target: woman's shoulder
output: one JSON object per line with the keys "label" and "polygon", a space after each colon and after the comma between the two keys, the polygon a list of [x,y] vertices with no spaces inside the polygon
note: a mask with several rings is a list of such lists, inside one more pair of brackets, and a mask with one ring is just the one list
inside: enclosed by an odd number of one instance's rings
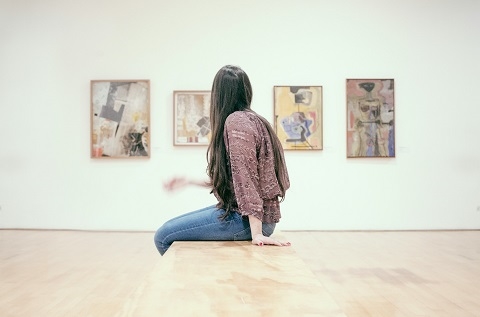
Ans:
{"label": "woman's shoulder", "polygon": [[228,116],[226,120],[226,124],[236,124],[234,125],[243,124],[247,124],[251,123],[254,119],[254,114],[250,112],[244,111],[235,111]]}
{"label": "woman's shoulder", "polygon": [[259,130],[257,118],[253,112],[245,111],[237,111],[230,114],[227,118],[225,124],[225,131],[234,131],[251,134],[257,134]]}

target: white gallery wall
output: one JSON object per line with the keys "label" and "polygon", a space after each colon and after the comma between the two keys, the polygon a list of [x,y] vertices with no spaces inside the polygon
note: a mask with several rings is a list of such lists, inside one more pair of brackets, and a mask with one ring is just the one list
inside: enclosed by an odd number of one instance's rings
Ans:
{"label": "white gallery wall", "polygon": [[[277,0],[211,1],[119,0],[0,0],[0,134],[3,141],[0,147],[0,228],[82,229],[95,230],[154,230],[165,221],[182,213],[215,203],[215,198],[204,189],[190,188],[174,193],[163,192],[162,184],[172,176],[181,175],[201,179],[206,177],[206,147],[173,147],[173,118],[172,91],[177,90],[209,90],[215,73],[225,64],[239,65],[249,74],[254,90],[253,108],[273,123],[273,85],[323,85],[324,150],[320,151],[287,151],[286,156],[292,185],[282,206],[282,219],[278,229],[342,230],[480,229],[480,61],[480,0],[417,0],[395,1],[376,0],[296,1]],[[149,79],[151,83],[150,160],[96,160],[90,158],[90,83],[92,79]],[[346,159],[346,108],[345,83],[347,78],[395,78],[396,158]]]}

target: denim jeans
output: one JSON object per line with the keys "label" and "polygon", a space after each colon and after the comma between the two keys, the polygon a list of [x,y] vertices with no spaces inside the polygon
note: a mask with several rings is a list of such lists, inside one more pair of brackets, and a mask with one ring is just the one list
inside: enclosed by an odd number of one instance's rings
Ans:
{"label": "denim jeans", "polygon": [[[174,241],[231,241],[252,240],[248,217],[242,217],[239,213],[235,212],[230,213],[225,220],[218,218],[224,214],[224,210],[216,208],[214,205],[179,216],[168,221],[157,230],[154,237],[154,241],[157,248],[162,256]],[[262,229],[264,236],[270,236],[273,232],[275,228],[275,223],[268,224],[263,222]]]}

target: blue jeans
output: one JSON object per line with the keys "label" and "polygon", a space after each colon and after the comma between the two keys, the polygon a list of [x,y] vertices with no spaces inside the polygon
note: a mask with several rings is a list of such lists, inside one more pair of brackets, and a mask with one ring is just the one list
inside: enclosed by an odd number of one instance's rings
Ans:
{"label": "blue jeans", "polygon": [[[215,206],[211,206],[179,216],[168,221],[157,230],[154,237],[154,241],[157,248],[162,256],[174,241],[231,241],[252,240],[249,221],[247,217],[242,217],[239,213],[235,212],[230,213],[225,220],[218,218],[224,214],[224,210],[216,208]],[[263,222],[262,229],[264,236],[270,236],[273,232],[275,228],[275,223],[268,224]]]}

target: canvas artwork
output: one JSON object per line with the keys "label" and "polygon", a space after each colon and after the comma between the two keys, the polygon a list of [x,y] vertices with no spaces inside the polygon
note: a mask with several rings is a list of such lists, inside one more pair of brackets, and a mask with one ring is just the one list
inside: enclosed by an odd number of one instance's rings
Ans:
{"label": "canvas artwork", "polygon": [[275,131],[285,150],[322,150],[323,146],[323,137],[322,110],[323,106],[322,95],[322,86],[274,86],[274,101]]}
{"label": "canvas artwork", "polygon": [[364,157],[395,157],[395,131],[394,108],[394,79],[347,79],[346,87],[347,97],[347,157],[351,158]]}
{"label": "canvas artwork", "polygon": [[149,129],[150,121],[149,102],[150,84],[149,80],[91,80],[91,158],[150,158],[149,143]]}
{"label": "canvas artwork", "polygon": [[208,145],[211,137],[210,122],[210,91],[174,91],[174,145]]}

